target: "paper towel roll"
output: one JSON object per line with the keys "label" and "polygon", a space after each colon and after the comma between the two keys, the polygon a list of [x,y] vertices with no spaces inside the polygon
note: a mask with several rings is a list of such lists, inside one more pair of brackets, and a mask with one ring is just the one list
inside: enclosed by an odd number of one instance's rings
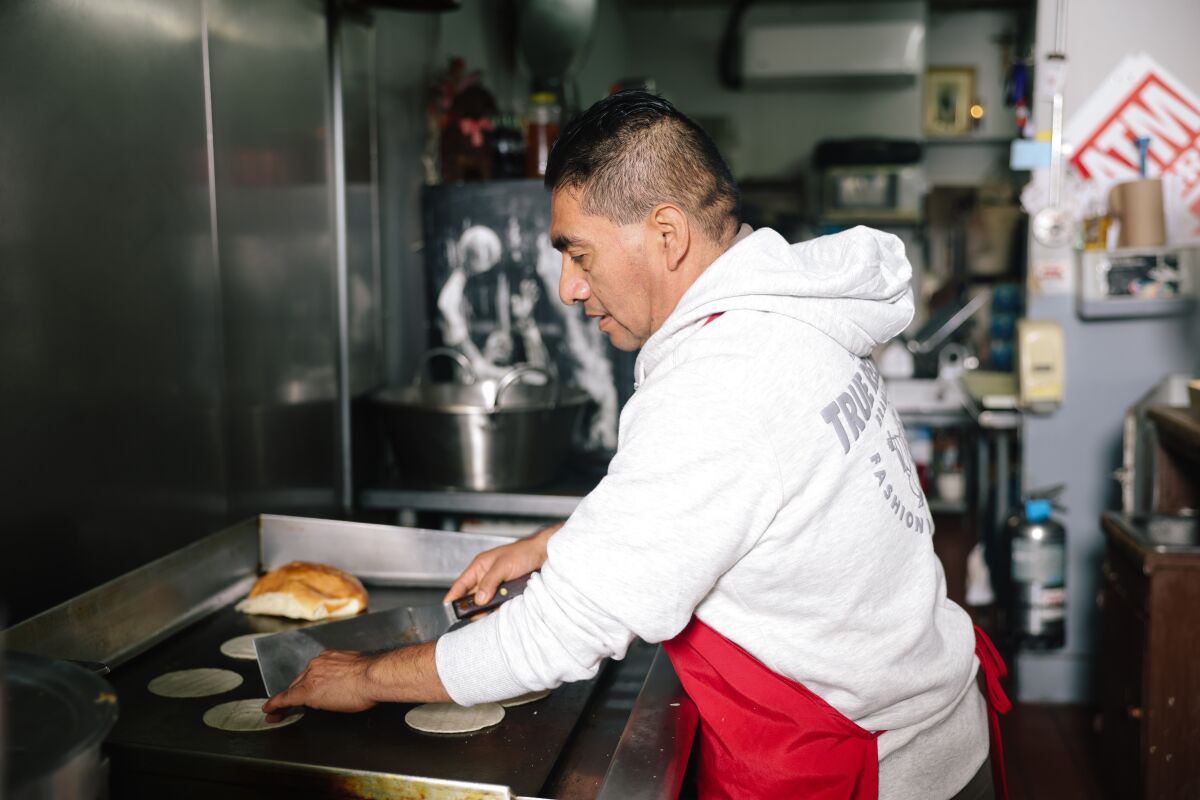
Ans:
{"label": "paper towel roll", "polygon": [[1165,233],[1162,184],[1161,179],[1141,179],[1118,184],[1111,189],[1108,198],[1109,212],[1119,223],[1117,247],[1158,247],[1165,244]]}

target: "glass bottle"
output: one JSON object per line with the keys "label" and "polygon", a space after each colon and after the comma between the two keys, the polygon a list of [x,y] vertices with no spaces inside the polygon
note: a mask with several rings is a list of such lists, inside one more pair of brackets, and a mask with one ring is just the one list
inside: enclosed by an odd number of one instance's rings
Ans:
{"label": "glass bottle", "polygon": [[536,92],[530,96],[527,123],[526,150],[526,177],[535,178],[544,176],[551,147],[559,134],[561,111],[556,94],[549,92]]}
{"label": "glass bottle", "polygon": [[523,178],[525,174],[525,151],[524,134],[518,117],[502,114],[497,120],[495,130],[492,136],[493,158],[493,177],[497,179]]}

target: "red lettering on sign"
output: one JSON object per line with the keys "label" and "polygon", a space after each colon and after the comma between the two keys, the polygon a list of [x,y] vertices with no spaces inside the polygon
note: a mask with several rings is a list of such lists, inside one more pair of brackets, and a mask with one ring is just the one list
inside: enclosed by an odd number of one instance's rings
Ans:
{"label": "red lettering on sign", "polygon": [[1122,101],[1077,151],[1071,161],[1083,177],[1125,178],[1134,176],[1137,168],[1137,152],[1132,140],[1147,136],[1151,141],[1147,159],[1162,173],[1171,172],[1182,156],[1195,146],[1200,135],[1200,110],[1187,101],[1155,75],[1151,73]]}

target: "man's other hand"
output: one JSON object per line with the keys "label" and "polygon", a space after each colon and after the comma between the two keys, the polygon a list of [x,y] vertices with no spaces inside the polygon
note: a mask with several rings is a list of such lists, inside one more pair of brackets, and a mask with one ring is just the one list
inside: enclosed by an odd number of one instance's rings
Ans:
{"label": "man's other hand", "polygon": [[263,711],[268,714],[278,714],[288,708],[306,706],[311,708],[342,712],[360,712],[371,708],[379,702],[371,694],[368,670],[375,657],[356,652],[328,650],[322,653],[311,661],[304,671],[287,689],[271,698],[264,704]]}
{"label": "man's other hand", "polygon": [[488,603],[502,582],[521,577],[541,568],[547,557],[547,542],[565,523],[558,523],[547,527],[524,539],[486,551],[476,556],[450,588],[442,602],[452,602],[473,592],[476,604]]}

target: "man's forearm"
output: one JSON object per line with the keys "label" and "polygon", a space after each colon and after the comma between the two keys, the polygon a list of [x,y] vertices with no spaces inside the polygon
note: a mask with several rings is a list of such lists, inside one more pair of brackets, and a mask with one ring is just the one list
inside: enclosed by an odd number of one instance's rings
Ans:
{"label": "man's forearm", "polygon": [[378,702],[451,702],[450,698],[438,674],[436,664],[436,641],[385,652],[375,658],[366,669],[370,695]]}

